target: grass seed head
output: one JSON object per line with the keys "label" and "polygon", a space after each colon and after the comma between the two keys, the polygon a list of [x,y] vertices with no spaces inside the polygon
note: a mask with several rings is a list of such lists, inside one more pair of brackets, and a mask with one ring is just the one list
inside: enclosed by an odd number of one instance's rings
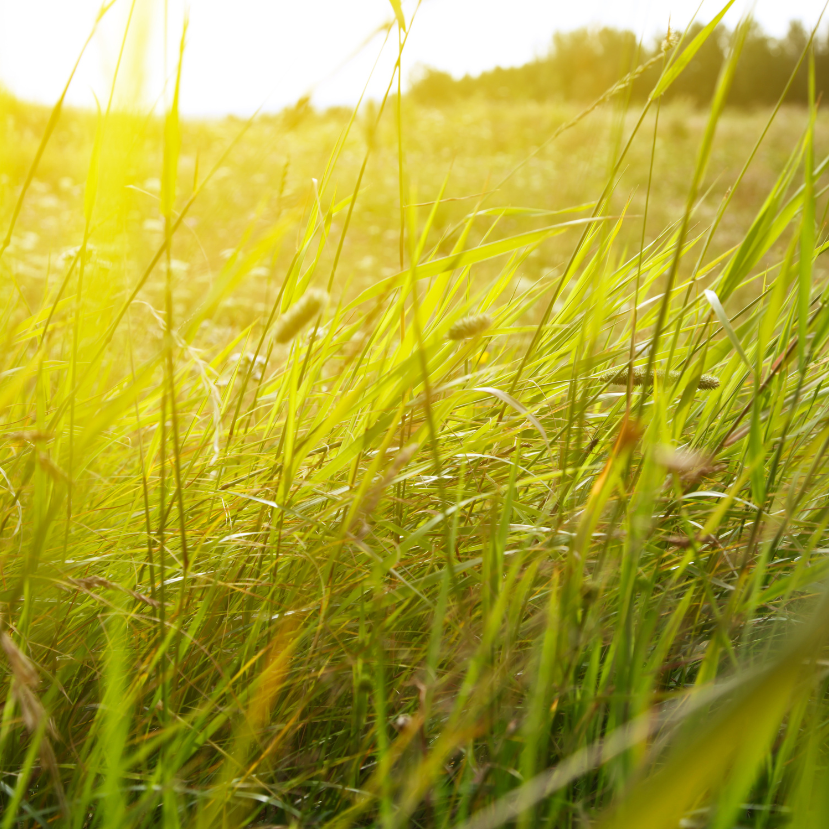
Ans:
{"label": "grass seed head", "polygon": [[450,340],[460,340],[473,338],[481,334],[492,326],[493,322],[492,318],[486,314],[466,316],[453,324],[447,335]]}
{"label": "grass seed head", "polygon": [[701,546],[715,544],[719,543],[719,539],[713,535],[709,535],[697,537],[692,537],[685,535],[672,534],[667,536],[666,540],[669,545],[682,549],[686,549],[690,547],[694,544]]}
{"label": "grass seed head", "polygon": [[118,585],[100,576],[94,575],[78,579],[70,578],[68,581],[83,591],[89,591],[96,588],[119,589]]}
{"label": "grass seed head", "polygon": [[12,691],[20,707],[21,716],[28,731],[32,734],[36,731],[46,714],[36,692],[39,682],[39,676],[33,664],[20,650],[7,634],[3,632],[0,636],[0,646],[5,653],[8,662],[13,676]]}
{"label": "grass seed head", "polygon": [[9,433],[6,437],[13,442],[22,442],[35,443],[47,442],[53,439],[54,435],[52,433],[40,430],[26,430]]}
{"label": "grass seed head", "polygon": [[671,30],[669,25],[666,35],[661,44],[660,51],[664,54],[671,50],[680,40],[679,34]]}
{"label": "grass seed head", "polygon": [[39,678],[36,670],[31,662],[19,649],[7,634],[3,633],[0,637],[0,645],[4,651],[13,675],[17,683],[31,690],[37,687],[39,683]]}
{"label": "grass seed head", "polygon": [[394,721],[394,727],[398,732],[402,732],[408,729],[411,725],[413,721],[411,716],[405,713],[398,716]]}
{"label": "grass seed head", "polygon": [[277,326],[275,337],[277,343],[286,344],[295,338],[300,331],[324,309],[329,300],[329,296],[324,290],[312,289],[307,292],[282,315]]}
{"label": "grass seed head", "polygon": [[681,476],[697,475],[701,471],[706,471],[714,468],[712,457],[708,454],[691,449],[678,449],[664,444],[656,448],[656,460],[670,472],[675,472]]}
{"label": "grass seed head", "polygon": [[[603,383],[608,383],[616,385],[627,386],[629,374],[632,375],[632,385],[650,387],[657,380],[664,382],[676,382],[680,377],[680,371],[666,371],[662,369],[657,369],[649,371],[641,367],[635,367],[631,373],[627,366],[610,369],[602,373],[597,379]],[[710,374],[702,374],[696,387],[701,390],[710,390],[719,387],[720,381],[718,377]]]}
{"label": "grass seed head", "polygon": [[136,600],[146,605],[156,608],[160,608],[162,603],[144,594],[134,590],[126,590]]}
{"label": "grass seed head", "polygon": [[419,448],[419,444],[412,443],[400,450],[385,472],[368,492],[361,506],[360,511],[364,516],[369,517],[375,511],[386,488],[393,483],[398,474],[410,461]]}

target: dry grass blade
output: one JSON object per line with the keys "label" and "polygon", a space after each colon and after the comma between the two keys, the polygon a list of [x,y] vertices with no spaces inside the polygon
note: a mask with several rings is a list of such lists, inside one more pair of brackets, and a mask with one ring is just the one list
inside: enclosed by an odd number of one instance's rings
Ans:
{"label": "dry grass blade", "polygon": [[[42,729],[48,732],[53,738],[57,736],[53,724],[49,719],[37,693],[40,680],[34,665],[19,649],[7,633],[3,632],[0,636],[0,646],[5,654],[13,676],[12,691],[19,706],[24,724],[30,735],[34,735]],[[69,811],[54,751],[48,737],[45,733],[40,739],[40,754],[43,765],[48,768],[63,816],[69,816]]]}
{"label": "dry grass blade", "polygon": [[360,513],[365,517],[361,533],[364,535],[368,527],[367,522],[375,512],[386,489],[391,485],[402,470],[411,460],[419,449],[419,444],[411,444],[398,452],[382,476],[370,488],[360,506]]}

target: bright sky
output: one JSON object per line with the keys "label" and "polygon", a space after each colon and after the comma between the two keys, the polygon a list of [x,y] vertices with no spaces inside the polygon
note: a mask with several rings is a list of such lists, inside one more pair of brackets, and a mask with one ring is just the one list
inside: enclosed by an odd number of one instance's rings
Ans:
{"label": "bright sky", "polygon": [[[261,105],[275,111],[310,91],[317,106],[355,102],[381,48],[382,38],[377,36],[360,50],[368,37],[393,14],[388,0],[136,0],[121,88],[122,100],[154,102],[164,90],[164,5],[169,20],[167,74],[172,72],[186,8],[190,18],[182,84],[182,110],[190,115],[249,114]],[[692,18],[700,0],[423,0],[404,53],[404,80],[415,64],[428,64],[460,76],[497,66],[518,65],[546,51],[553,32],[591,24],[609,24],[649,35],[665,29],[669,19],[680,28]],[[0,0],[0,83],[22,98],[50,104],[57,98],[94,21],[101,0]],[[94,106],[93,92],[105,102],[132,0],[115,0],[83,59],[68,96],[70,103]],[[813,26],[826,0],[738,0],[727,17],[732,26],[750,5],[767,32],[783,35],[791,18],[798,18]],[[370,86],[371,95],[383,95],[396,55],[396,38],[386,47]],[[699,19],[707,21],[719,10],[722,0],[703,0]],[[138,91],[135,68],[142,53],[149,68]],[[407,22],[418,0],[402,0]]]}

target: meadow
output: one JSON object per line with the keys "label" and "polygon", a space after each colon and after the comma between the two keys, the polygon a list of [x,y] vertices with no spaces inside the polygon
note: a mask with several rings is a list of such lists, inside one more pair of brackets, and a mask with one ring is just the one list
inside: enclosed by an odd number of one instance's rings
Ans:
{"label": "meadow", "polygon": [[385,827],[671,829],[829,825],[828,642],[829,295],[824,254],[829,118],[816,104],[747,110],[724,107],[745,30],[738,29],[709,111],[660,97],[707,34],[666,45],[659,85],[645,105],[627,100],[624,83],[587,115],[572,105],[472,99],[434,108],[408,100],[391,78],[389,99],[321,113],[305,105],[247,122],[182,120],[172,92],[165,113],[47,110],[0,96],[0,320],[0,809],[0,827]]}

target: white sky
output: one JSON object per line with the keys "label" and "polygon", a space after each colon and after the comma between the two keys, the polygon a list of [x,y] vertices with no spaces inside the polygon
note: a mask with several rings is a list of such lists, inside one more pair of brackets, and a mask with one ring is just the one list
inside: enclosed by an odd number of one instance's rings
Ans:
{"label": "white sky", "polygon": [[[166,0],[169,23],[167,72],[172,72],[186,8],[190,18],[182,85],[182,110],[190,115],[249,114],[262,104],[269,110],[279,109],[311,90],[316,106],[355,102],[379,51],[382,39],[376,38],[345,66],[341,66],[392,13],[388,0]],[[423,0],[404,54],[404,77],[419,62],[462,75],[497,66],[518,65],[546,51],[553,32],[598,23],[633,29],[639,34],[664,31],[670,17],[676,27],[686,24],[698,7],[698,0]],[[92,25],[101,0],[0,0],[0,83],[22,98],[50,104],[57,98]],[[164,89],[164,0],[137,0],[121,92],[123,101],[153,103]],[[93,92],[105,102],[131,0],[116,0],[84,57],[67,99],[73,104],[94,105]],[[826,0],[738,0],[726,18],[733,25],[751,4],[766,31],[783,35],[792,17],[813,25]],[[396,43],[386,48],[369,91],[379,97],[387,84],[396,53]],[[722,0],[703,0],[700,20],[707,21],[719,10]],[[148,70],[138,93],[133,70],[144,53]],[[402,0],[408,21],[417,0]]]}

